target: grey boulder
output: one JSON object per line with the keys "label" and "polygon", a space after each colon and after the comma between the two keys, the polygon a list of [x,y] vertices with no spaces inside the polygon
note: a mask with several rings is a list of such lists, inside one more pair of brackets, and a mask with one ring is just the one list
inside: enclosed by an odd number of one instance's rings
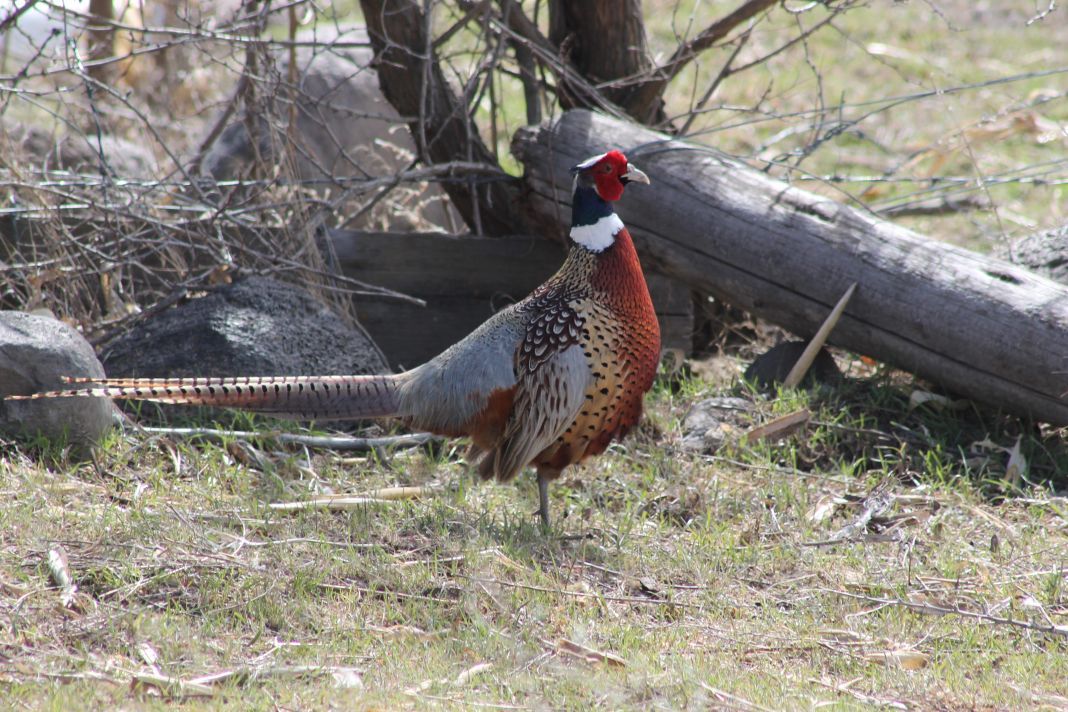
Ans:
{"label": "grey boulder", "polygon": [[[265,69],[265,81],[257,88],[267,100],[252,111],[236,117],[211,144],[200,165],[202,176],[218,182],[273,175],[266,167],[278,166],[284,176],[290,173],[323,200],[335,200],[357,181],[387,181],[408,169],[418,152],[404,118],[394,109],[381,90],[366,29],[356,26],[335,37],[341,44],[366,43],[366,47],[338,46],[321,30],[297,39],[314,40],[321,46],[299,48],[295,51],[297,86],[289,86],[289,49],[278,51]],[[377,190],[360,190],[337,207],[349,228],[407,231],[440,231],[462,222],[450,205],[446,194],[439,184],[404,182],[382,199]],[[294,130],[288,128],[293,89],[297,91]],[[245,188],[238,186],[238,196],[247,194]],[[286,147],[296,136],[298,144]]]}
{"label": "grey boulder", "polygon": [[[64,387],[61,376],[80,376],[103,377],[104,371],[91,346],[75,329],[51,317],[12,311],[0,311],[0,398],[10,395],[24,395]],[[55,441],[67,440],[82,455],[93,445],[117,422],[118,413],[111,401],[104,398],[64,398],[27,401],[0,400],[0,433],[12,437],[42,436]]]}
{"label": "grey boulder", "polygon": [[190,300],[151,317],[104,348],[101,358],[110,377],[256,376],[369,374],[386,372],[389,368],[373,342],[302,288],[255,275],[213,291],[206,296]]}
{"label": "grey boulder", "polygon": [[680,445],[683,450],[695,452],[715,452],[727,441],[732,433],[740,432],[743,426],[743,422],[753,408],[753,404],[746,399],[735,397],[713,397],[695,403],[683,418],[682,427],[683,436]]}

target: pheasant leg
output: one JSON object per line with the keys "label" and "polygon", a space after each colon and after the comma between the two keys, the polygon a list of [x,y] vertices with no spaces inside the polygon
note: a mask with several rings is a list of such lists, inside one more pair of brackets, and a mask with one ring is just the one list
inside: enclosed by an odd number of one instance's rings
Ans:
{"label": "pheasant leg", "polygon": [[551,527],[550,516],[549,482],[559,476],[559,471],[544,471],[539,468],[538,475],[538,483],[540,507],[538,513],[541,518],[543,528],[548,531]]}

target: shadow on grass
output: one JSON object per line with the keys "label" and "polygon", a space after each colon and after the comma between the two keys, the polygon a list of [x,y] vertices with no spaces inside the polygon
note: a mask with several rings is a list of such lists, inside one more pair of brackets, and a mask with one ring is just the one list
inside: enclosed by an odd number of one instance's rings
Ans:
{"label": "shadow on grass", "polygon": [[[815,414],[805,437],[791,439],[789,455],[800,469],[812,470],[890,474],[903,482],[945,484],[958,479],[967,479],[992,498],[1013,494],[1028,486],[1058,491],[1068,489],[1068,446],[1060,430],[965,400],[936,400],[916,406],[909,401],[915,387],[894,383],[884,376],[865,379],[843,379],[833,386],[824,385],[806,393],[793,393]],[[1007,472],[1011,451],[1017,442],[1026,464],[1022,477]],[[779,393],[778,398],[790,399],[790,393]]]}

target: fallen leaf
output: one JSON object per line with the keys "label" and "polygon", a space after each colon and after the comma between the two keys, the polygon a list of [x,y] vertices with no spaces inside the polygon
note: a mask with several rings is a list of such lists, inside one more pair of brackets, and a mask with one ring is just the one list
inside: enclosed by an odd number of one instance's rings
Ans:
{"label": "fallen leaf", "polygon": [[47,552],[47,565],[54,583],[60,588],[62,605],[67,608],[71,607],[77,588],[73,581],[67,554],[61,545],[56,545]]}
{"label": "fallen leaf", "polygon": [[952,407],[952,400],[945,396],[921,390],[913,390],[909,396],[908,410],[910,411],[915,409],[922,405],[926,405],[930,406],[935,410],[939,410]]}
{"label": "fallen leaf", "polygon": [[1041,611],[1045,609],[1042,604],[1037,599],[1030,595],[1026,595],[1020,600],[1018,604],[1020,608],[1025,609],[1037,610]]}
{"label": "fallen leaf", "polygon": [[483,662],[475,665],[457,675],[452,684],[458,687],[467,685],[472,679],[493,669],[493,664],[488,662]]}
{"label": "fallen leaf", "polygon": [[155,693],[171,698],[198,697],[210,697],[215,695],[215,690],[209,686],[197,682],[185,681],[175,677],[152,673],[138,673],[133,676],[130,683],[132,691],[138,694]]}
{"label": "fallen leaf", "polygon": [[848,644],[858,644],[870,642],[867,638],[853,631],[846,629],[821,629],[818,632],[822,641],[829,643]]}
{"label": "fallen leaf", "polygon": [[168,455],[175,477],[181,477],[182,469],[182,457],[175,443],[171,439],[161,438],[159,442],[161,448]]}
{"label": "fallen leaf", "polygon": [[155,667],[159,660],[159,654],[148,641],[143,641],[137,644],[136,650],[140,658],[150,667]]}
{"label": "fallen leaf", "polygon": [[863,658],[874,663],[882,663],[888,667],[894,667],[906,670],[918,670],[926,667],[929,662],[929,655],[913,650],[889,650],[887,651],[865,653]]}
{"label": "fallen leaf", "polygon": [[1009,457],[1006,469],[1005,481],[1009,486],[1018,488],[1026,476],[1028,467],[1026,458],[1021,451],[1021,444],[1022,436],[1018,436],[1017,440],[1012,449],[1008,451]]}
{"label": "fallen leaf", "polygon": [[601,652],[566,639],[562,638],[556,642],[555,647],[557,651],[594,663],[605,663],[609,665],[622,667],[626,666],[626,662],[621,658],[611,653]]}
{"label": "fallen leaf", "polygon": [[834,495],[825,495],[819,499],[815,505],[805,514],[805,520],[813,524],[817,524],[832,517],[838,508],[846,504],[846,500]]}
{"label": "fallen leaf", "polygon": [[338,667],[331,669],[330,673],[332,677],[335,687],[342,689],[363,689],[363,683],[362,676],[357,668]]}

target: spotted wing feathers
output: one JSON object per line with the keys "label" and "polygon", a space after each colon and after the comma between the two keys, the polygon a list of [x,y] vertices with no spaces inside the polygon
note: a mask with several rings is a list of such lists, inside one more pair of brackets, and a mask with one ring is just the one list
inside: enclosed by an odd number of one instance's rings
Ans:
{"label": "spotted wing feathers", "polygon": [[556,294],[551,293],[530,302],[530,317],[517,356],[520,371],[530,373],[537,371],[543,364],[564,350],[580,341],[585,319],[572,305],[571,301]]}

